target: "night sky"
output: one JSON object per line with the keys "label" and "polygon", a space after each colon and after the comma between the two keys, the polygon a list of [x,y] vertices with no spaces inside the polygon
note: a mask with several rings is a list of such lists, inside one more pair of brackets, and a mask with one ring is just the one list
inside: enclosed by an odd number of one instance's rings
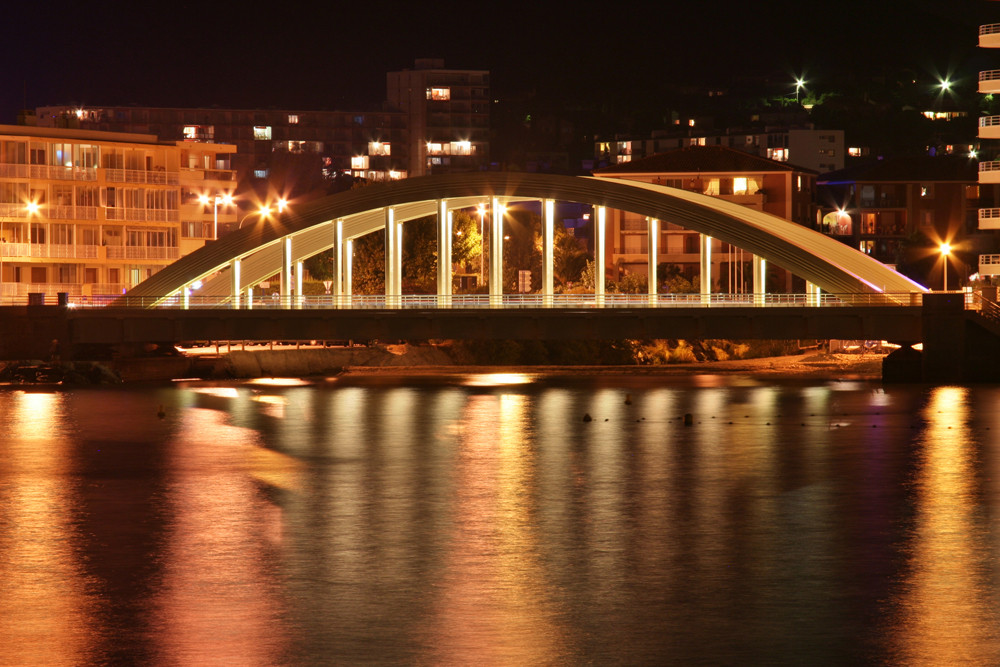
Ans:
{"label": "night sky", "polygon": [[905,66],[928,79],[947,72],[973,77],[978,69],[1000,68],[1000,55],[976,50],[978,24],[1000,22],[1000,2],[969,0],[889,2],[881,0],[810,3],[770,0],[758,2],[577,2],[561,8],[552,2],[328,2],[316,9],[299,2],[126,2],[21,2],[4,6],[0,44],[0,123],[14,122],[18,108],[57,104],[120,104],[345,110],[374,108],[384,99],[385,72],[411,67],[417,57],[444,57],[449,67],[491,69],[494,98],[532,92],[571,103],[603,96],[640,104],[673,84],[700,82],[725,84],[735,74],[805,75],[809,79],[835,73],[871,71],[885,64]]}

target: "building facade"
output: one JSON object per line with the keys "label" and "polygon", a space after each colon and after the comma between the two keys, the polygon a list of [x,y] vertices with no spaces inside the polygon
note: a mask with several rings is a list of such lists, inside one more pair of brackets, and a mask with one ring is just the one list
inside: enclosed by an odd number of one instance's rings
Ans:
{"label": "building facade", "polygon": [[[811,225],[816,176],[815,172],[725,147],[693,146],[597,170],[596,177],[626,179],[667,186],[713,196],[806,225]],[[609,209],[606,224],[606,270],[613,279],[632,273],[648,275],[649,222],[636,214]],[[657,264],[675,264],[686,278],[701,277],[701,260],[703,256],[703,235],[682,228],[668,221],[661,221],[657,246]],[[751,255],[713,238],[711,242],[711,291],[742,293],[753,289],[752,276],[744,269],[752,260]],[[791,288],[791,276],[775,268],[775,275],[768,287],[780,291]]]}
{"label": "building facade", "polygon": [[487,70],[467,70],[445,69],[443,59],[417,59],[414,69],[387,73],[387,100],[406,114],[410,133],[408,151],[411,156],[411,175],[479,170],[487,168],[489,162],[490,94],[490,76]]}
{"label": "building facade", "polygon": [[943,265],[940,261],[939,248],[946,243],[956,251],[948,260],[951,287],[959,287],[962,277],[971,274],[964,260],[993,244],[993,233],[978,233],[982,226],[982,210],[992,211],[998,196],[998,185],[981,184],[977,178],[978,162],[965,155],[918,156],[878,160],[821,176],[818,182],[821,208],[817,213],[818,229],[885,263],[900,269],[933,288],[943,287]]}
{"label": "building facade", "polygon": [[235,146],[194,142],[161,142],[155,136],[22,126],[0,126],[0,297],[19,300],[30,293],[94,297],[118,295],[180,257],[200,247],[221,233],[223,227],[237,224],[235,208],[227,205],[236,185],[230,162]]}
{"label": "building facade", "polygon": [[407,121],[404,114],[398,111],[361,112],[215,109],[211,108],[189,109],[143,107],[83,107],[50,106],[36,108],[37,125],[45,127],[62,127],[155,135],[164,140],[231,144],[237,147],[231,163],[239,179],[268,180],[283,163],[300,159],[323,171],[327,177],[344,174],[376,181],[406,177],[409,166]]}
{"label": "building facade", "polygon": [[735,130],[720,132],[697,132],[693,126],[684,132],[658,132],[647,138],[639,139],[617,139],[610,141],[598,141],[595,145],[595,157],[609,166],[688,147],[723,147],[737,150],[779,162],[786,162],[819,173],[838,170],[844,167],[846,153],[843,130],[826,130],[782,128],[751,130]]}

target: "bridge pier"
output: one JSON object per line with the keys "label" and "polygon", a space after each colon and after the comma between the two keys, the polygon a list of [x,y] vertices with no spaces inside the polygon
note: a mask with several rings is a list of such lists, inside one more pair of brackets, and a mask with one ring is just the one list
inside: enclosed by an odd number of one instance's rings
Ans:
{"label": "bridge pier", "polygon": [[438,200],[437,205],[437,243],[438,251],[437,274],[437,285],[438,307],[450,306],[452,293],[452,244],[453,222],[452,212],[448,208],[446,200]]}
{"label": "bridge pier", "polygon": [[658,293],[658,268],[657,264],[658,256],[658,249],[660,233],[660,221],[655,218],[647,217],[648,229],[647,256],[647,292],[650,304],[656,304]]}
{"label": "bridge pier", "polygon": [[542,259],[542,287],[543,305],[547,307],[552,306],[554,291],[554,217],[555,201],[551,199],[544,199],[543,204]]}
{"label": "bridge pier", "polygon": [[489,261],[489,299],[491,307],[498,307],[502,306],[503,284],[503,221],[504,207],[498,197],[492,197],[491,204],[490,250]]}

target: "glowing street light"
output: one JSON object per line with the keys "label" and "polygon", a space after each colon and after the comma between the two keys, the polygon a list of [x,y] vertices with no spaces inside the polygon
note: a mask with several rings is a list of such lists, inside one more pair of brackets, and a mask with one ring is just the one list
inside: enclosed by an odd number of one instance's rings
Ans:
{"label": "glowing street light", "polygon": [[805,80],[799,77],[795,79],[796,93],[796,103],[798,104],[800,101],[800,92],[806,83]]}
{"label": "glowing street light", "polygon": [[951,245],[946,242],[939,245],[939,250],[942,256],[944,262],[943,281],[943,291],[947,292],[948,258],[951,252]]}
{"label": "glowing street light", "polygon": [[213,240],[218,240],[218,209],[220,204],[228,206],[233,205],[234,201],[233,197],[231,193],[217,194],[213,197],[203,194],[199,196],[199,202],[204,205],[213,204]]}
{"label": "glowing street light", "polygon": [[248,217],[255,215],[258,215],[262,217],[269,215],[271,211],[270,207],[266,206],[262,206],[256,211],[252,211],[248,213],[239,221],[238,225],[238,229],[242,228],[242,225]]}

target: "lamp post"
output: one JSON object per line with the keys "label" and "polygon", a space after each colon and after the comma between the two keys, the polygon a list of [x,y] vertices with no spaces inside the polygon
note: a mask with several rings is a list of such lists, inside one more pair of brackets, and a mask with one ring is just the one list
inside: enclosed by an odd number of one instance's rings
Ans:
{"label": "lamp post", "polygon": [[943,277],[943,291],[947,292],[948,258],[951,252],[951,245],[948,243],[942,243],[939,248],[944,262]]}
{"label": "lamp post", "polygon": [[804,87],[805,81],[801,78],[796,78],[795,82],[796,90],[796,103],[799,104],[800,100],[800,90]]}
{"label": "lamp post", "polygon": [[213,240],[218,240],[218,211],[220,203],[227,206],[233,205],[234,201],[233,197],[231,193],[217,194],[213,197],[203,194],[199,196],[199,201],[204,205],[213,204]]}

